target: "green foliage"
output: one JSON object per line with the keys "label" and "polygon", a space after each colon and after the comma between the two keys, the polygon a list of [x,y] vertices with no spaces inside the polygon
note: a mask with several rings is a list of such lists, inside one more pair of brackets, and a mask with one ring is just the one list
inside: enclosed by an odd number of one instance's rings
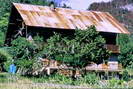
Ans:
{"label": "green foliage", "polygon": [[74,38],[64,37],[60,34],[55,33],[55,35],[51,37],[47,40],[47,44],[45,44],[44,49],[44,53],[47,58],[56,60],[61,61],[71,66],[76,67],[82,67],[89,63],[87,62],[89,61],[93,61],[97,63],[104,61],[102,60],[107,60],[108,56],[109,56],[109,52],[104,48],[103,49],[103,44],[105,43],[104,39],[99,35],[94,26],[91,26],[91,27],[83,31],[77,29],[74,35]]}
{"label": "green foliage", "polygon": [[61,75],[57,73],[58,74],[56,74],[49,76],[45,76],[45,75],[42,77],[36,78],[38,77],[32,77],[31,79],[36,83],[43,83],[47,82],[48,84],[48,82],[53,83],[57,84],[55,83],[62,84],[67,84],[71,85],[74,81],[69,77],[62,75]]}
{"label": "green foliage", "polygon": [[56,83],[65,84],[70,84],[68,85],[72,84],[73,81],[72,80],[70,77],[66,77],[65,75],[56,74],[52,76],[48,79],[52,82],[51,80],[58,82]]}
{"label": "green foliage", "polygon": [[123,82],[125,81],[121,80],[115,78],[111,78],[113,79],[109,80],[108,88],[118,88],[118,86],[123,84]]}
{"label": "green foliage", "polygon": [[4,32],[1,32],[0,30],[0,47],[4,45],[5,37],[5,36]]}
{"label": "green foliage", "polygon": [[0,31],[5,32],[6,32],[8,24],[8,19],[9,13],[5,13],[1,19],[0,17]]}
{"label": "green foliage", "polygon": [[11,54],[13,55],[14,61],[17,65],[18,67],[23,68],[31,68],[32,66],[35,54],[36,54],[37,46],[33,44],[33,43],[26,40],[26,38],[20,37],[19,36],[16,40],[12,41],[11,45],[12,44],[10,51]]}
{"label": "green foliage", "polygon": [[45,76],[41,77],[37,78],[39,77],[33,77],[29,79],[36,83],[43,83],[48,82],[48,76],[43,75]]}
{"label": "green foliage", "polygon": [[58,74],[56,74],[49,76],[45,76],[37,78],[36,77],[30,78],[36,83],[44,83],[45,82],[50,83],[48,82],[53,83],[57,84],[56,83],[60,84],[75,85],[84,85],[82,84],[91,85],[98,84],[99,80],[99,77],[97,76],[95,75],[97,74],[91,73],[79,78],[79,79],[74,80],[71,78],[64,75],[61,75],[57,73]]}
{"label": "green foliage", "polygon": [[84,80],[87,82],[85,83],[93,84],[98,83],[98,79],[99,80],[95,73],[89,73],[83,78],[87,80]]}
{"label": "green foliage", "polygon": [[4,45],[5,37],[5,33],[7,29],[8,21],[7,17],[9,16],[9,13],[5,13],[3,17],[1,18],[0,19],[0,46],[3,46]]}
{"label": "green foliage", "polygon": [[33,40],[34,38],[34,43],[38,48],[39,51],[43,50],[43,45],[44,43],[43,38],[37,35],[37,36],[34,37]]}
{"label": "green foliage", "polygon": [[0,63],[5,61],[8,60],[12,59],[12,56],[8,53],[6,49],[2,48],[0,48]]}
{"label": "green foliage", "polygon": [[117,42],[120,46],[120,49],[121,53],[119,57],[119,62],[122,63],[123,66],[126,67],[132,65],[133,59],[133,40],[129,38],[131,37],[128,35],[120,34],[119,36],[118,34],[118,38]]}
{"label": "green foliage", "polygon": [[[2,68],[4,67],[7,71],[9,67],[10,66],[5,66],[4,64],[6,63],[3,63],[12,59],[12,54],[11,56],[6,48],[0,48],[0,68],[4,69]],[[4,66],[3,67],[3,65],[4,65]]]}
{"label": "green foliage", "polygon": [[130,41],[129,36],[130,35],[123,34],[119,34],[117,37],[117,45],[118,43],[121,47],[125,45],[125,43],[128,43]]}
{"label": "green foliage", "polygon": [[9,71],[9,66],[13,63],[12,59],[8,59],[5,63],[4,61],[4,68],[8,73]]}
{"label": "green foliage", "polygon": [[37,5],[48,5],[50,3],[46,0],[28,0],[29,2],[29,3]]}
{"label": "green foliage", "polygon": [[39,63],[37,62],[38,56],[39,58],[42,50],[42,47],[40,47],[40,43],[42,46],[41,42],[43,42],[43,39],[41,37],[37,36],[35,36],[33,41],[29,41],[25,38],[23,37],[19,37],[11,42],[11,46],[8,50],[9,52],[13,57],[13,59],[11,60],[7,60],[5,63],[5,69],[8,70],[10,64],[14,63],[16,64],[18,69],[22,70],[20,73],[25,70],[32,70],[34,65],[34,67]]}
{"label": "green foliage", "polygon": [[101,79],[95,74],[97,73],[89,73],[85,75],[82,79],[82,82],[83,80],[86,84],[95,85],[93,84],[98,84],[99,79]]}
{"label": "green foliage", "polygon": [[0,46],[3,46],[4,45],[5,37],[5,33],[7,29],[8,21],[7,17],[9,16],[9,13],[5,13],[3,17],[1,18],[0,19]]}
{"label": "green foliage", "polygon": [[127,70],[124,70],[122,75],[122,79],[125,81],[129,81],[130,79],[129,80],[129,75]]}
{"label": "green foliage", "polygon": [[7,83],[8,82],[7,75],[8,74],[2,73],[0,75],[0,83]]}

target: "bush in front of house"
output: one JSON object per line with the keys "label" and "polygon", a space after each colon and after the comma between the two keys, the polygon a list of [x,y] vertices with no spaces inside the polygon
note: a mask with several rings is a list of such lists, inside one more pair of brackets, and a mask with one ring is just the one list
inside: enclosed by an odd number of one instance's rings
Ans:
{"label": "bush in front of house", "polygon": [[94,73],[87,73],[87,74],[81,77],[80,77],[77,79],[73,81],[73,85],[87,86],[88,87],[93,86],[97,86],[100,80],[100,79],[101,78]]}
{"label": "bush in front of house", "polygon": [[63,75],[61,75],[57,73],[58,74],[55,74],[48,79],[52,82],[53,82],[57,83],[70,85],[73,84],[73,79],[67,76]]}
{"label": "bush in front of house", "polygon": [[84,81],[88,84],[92,84],[90,85],[97,84],[99,81],[99,77],[94,73],[88,73],[88,74],[84,76]]}
{"label": "bush in front of house", "polygon": [[55,60],[63,62],[65,64],[70,67],[73,67],[73,75],[76,75],[74,74],[76,70],[84,68],[89,62],[90,61],[97,63],[101,63],[106,60],[107,60],[110,54],[110,52],[105,48],[104,47],[105,41],[103,37],[97,32],[95,26],[91,26],[86,29],[82,30],[78,29],[76,29],[73,35],[73,37],[69,36],[65,36],[62,34],[56,33],[52,36],[45,42],[48,43],[44,45],[44,50],[43,52],[47,59]]}
{"label": "bush in front of house", "polygon": [[[0,71],[4,71],[3,70],[5,66],[4,64],[6,64],[4,63],[12,59],[12,54],[11,56],[6,48],[0,48]],[[7,65],[5,69],[6,70],[8,70]]]}
{"label": "bush in front of house", "polygon": [[127,70],[124,70],[122,75],[122,79],[125,81],[129,81],[130,80],[129,75]]}
{"label": "bush in front of house", "polygon": [[120,52],[121,52],[118,58],[120,60],[118,60],[121,64],[122,62],[122,66],[125,68],[132,65],[133,61],[133,39],[131,39],[132,35],[123,34],[119,34],[117,38],[117,44],[120,45]]}
{"label": "bush in front of house", "polygon": [[[107,60],[110,54],[108,50],[104,48],[105,41],[99,33],[100,32],[97,32],[95,27],[93,26],[91,26],[84,30],[83,31],[78,29],[74,32],[73,37],[65,36],[62,34],[60,34],[56,33],[52,36],[44,43],[42,38],[38,36],[34,37],[33,40],[34,41],[29,41],[24,37],[19,37],[11,42],[11,46],[9,52],[10,50],[11,55],[13,55],[13,60],[17,66],[18,70],[20,73],[21,74],[27,74],[27,72],[32,71],[35,67],[35,65],[39,62],[37,62],[38,57],[42,57],[43,59],[44,55],[47,59],[60,61],[66,64],[67,66],[72,67],[73,67],[73,76],[76,74],[74,74],[76,70],[84,68],[88,63],[90,61],[92,61],[96,63],[100,63],[104,61],[102,60]],[[42,43],[44,44],[41,44]]]}
{"label": "bush in front of house", "polygon": [[109,80],[108,81],[108,86],[106,87],[113,88],[118,88],[118,86],[122,87],[122,85],[124,81],[125,80],[115,79],[117,78],[113,78]]}
{"label": "bush in front of house", "polygon": [[17,72],[23,75],[26,75],[32,72],[32,71],[38,62],[37,63],[38,59],[38,58],[42,48],[38,45],[38,41],[39,41],[41,45],[42,39],[41,37],[35,37],[35,40],[33,41],[28,41],[26,38],[22,37],[18,37],[18,38],[14,40],[11,42],[11,46],[8,50],[8,51],[10,54],[11,56],[12,54],[12,58],[7,60],[5,63],[5,70],[6,68],[8,72],[9,66],[10,64],[15,63],[17,67]]}

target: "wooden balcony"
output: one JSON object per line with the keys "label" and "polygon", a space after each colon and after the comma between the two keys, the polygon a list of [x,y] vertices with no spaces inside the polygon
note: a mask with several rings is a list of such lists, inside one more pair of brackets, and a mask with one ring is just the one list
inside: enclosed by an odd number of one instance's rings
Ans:
{"label": "wooden balcony", "polygon": [[113,53],[120,53],[120,47],[118,45],[114,45],[106,44],[105,47],[106,48]]}

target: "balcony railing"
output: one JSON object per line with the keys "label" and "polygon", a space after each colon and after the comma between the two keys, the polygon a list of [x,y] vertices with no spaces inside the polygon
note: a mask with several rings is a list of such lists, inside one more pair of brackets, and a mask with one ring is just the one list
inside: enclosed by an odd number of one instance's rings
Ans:
{"label": "balcony railing", "polygon": [[114,45],[106,44],[105,47],[107,49],[113,53],[120,53],[120,47],[118,45]]}

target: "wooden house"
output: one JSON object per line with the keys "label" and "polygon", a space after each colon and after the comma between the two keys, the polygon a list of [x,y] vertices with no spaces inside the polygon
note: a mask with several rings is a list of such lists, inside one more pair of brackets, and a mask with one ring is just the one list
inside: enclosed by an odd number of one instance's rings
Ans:
{"label": "wooden house", "polygon": [[115,61],[117,60],[117,56],[120,52],[120,49],[118,45],[116,45],[116,40],[117,34],[129,34],[129,31],[121,24],[111,15],[107,12],[89,11],[85,11],[75,10],[63,8],[55,8],[55,9],[45,6],[31,5],[27,4],[13,3],[12,5],[11,14],[9,20],[8,30],[7,32],[5,44],[10,44],[11,41],[19,36],[19,35],[25,37],[29,39],[32,39],[32,36],[34,36],[38,34],[43,36],[46,39],[50,37],[53,33],[54,32],[59,32],[59,33],[72,36],[73,33],[76,28],[80,28],[82,30],[92,25],[94,25],[99,33],[105,38],[106,42],[105,46],[108,50],[112,51],[112,56],[110,56],[109,60],[111,61]]}

